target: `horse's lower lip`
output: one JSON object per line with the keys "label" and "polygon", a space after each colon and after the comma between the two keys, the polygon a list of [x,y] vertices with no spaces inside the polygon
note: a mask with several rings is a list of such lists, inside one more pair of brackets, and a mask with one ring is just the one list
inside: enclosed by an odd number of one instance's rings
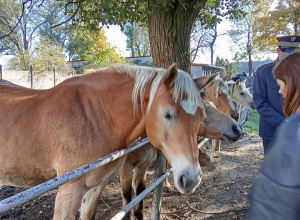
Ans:
{"label": "horse's lower lip", "polygon": [[229,136],[225,134],[223,134],[223,135],[227,141],[237,141],[238,139],[234,137]]}

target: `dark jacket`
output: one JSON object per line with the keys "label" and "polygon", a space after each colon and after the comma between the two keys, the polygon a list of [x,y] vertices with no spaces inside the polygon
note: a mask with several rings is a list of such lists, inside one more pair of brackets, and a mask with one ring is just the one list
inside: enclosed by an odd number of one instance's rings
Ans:
{"label": "dark jacket", "polygon": [[285,118],[283,112],[283,100],[281,95],[279,92],[279,87],[273,75],[273,71],[275,64],[275,62],[266,64],[257,69],[253,84],[253,100],[255,104],[257,110],[260,115],[259,128],[259,135],[264,139],[271,140],[277,128]]}
{"label": "dark jacket", "polygon": [[251,196],[248,220],[281,220],[286,219],[291,220],[300,219],[300,174],[299,170],[300,166],[300,130],[299,113],[295,113],[290,118],[280,126],[271,144],[272,145],[269,151],[266,155],[259,175],[255,182]]}

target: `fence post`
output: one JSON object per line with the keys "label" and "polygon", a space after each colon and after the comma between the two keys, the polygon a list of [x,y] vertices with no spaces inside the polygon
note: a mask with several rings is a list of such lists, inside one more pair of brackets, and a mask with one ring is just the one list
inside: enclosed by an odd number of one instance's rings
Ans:
{"label": "fence post", "polygon": [[2,65],[0,63],[0,79],[2,79]]}
{"label": "fence post", "polygon": [[[160,218],[161,205],[162,201],[163,187],[164,182],[163,182],[157,186],[154,190],[153,193],[153,197],[151,215],[151,220],[159,220]],[[163,174],[165,166],[166,166],[166,159],[162,152],[159,150],[157,150],[157,157],[156,172],[155,170],[156,175],[156,179],[160,177]]]}
{"label": "fence post", "polygon": [[30,72],[31,84],[31,89],[33,89],[33,68],[31,64],[30,68]]}

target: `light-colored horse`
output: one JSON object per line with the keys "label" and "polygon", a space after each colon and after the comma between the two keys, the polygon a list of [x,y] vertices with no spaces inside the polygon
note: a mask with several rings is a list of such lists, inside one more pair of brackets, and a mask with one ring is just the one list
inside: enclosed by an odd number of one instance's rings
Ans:
{"label": "light-colored horse", "polygon": [[[214,104],[218,110],[229,116],[231,116],[235,114],[235,105],[232,101],[230,97],[230,95],[226,82],[227,77],[228,79],[228,75],[227,75],[222,78],[218,77],[215,78],[213,82],[209,84],[206,88],[206,93],[208,97]],[[212,145],[215,150],[218,151],[220,150],[221,141],[217,139],[213,139],[212,141]]]}
{"label": "light-colored horse", "polygon": [[253,109],[255,109],[255,106],[253,101],[253,97],[249,90],[247,88],[245,84],[245,82],[240,82],[240,80],[238,80],[235,82],[231,80],[230,81],[226,81],[226,85],[227,85],[230,96],[235,105],[235,109],[236,119],[238,122],[239,114],[238,109],[238,105],[246,106],[247,107]]}
{"label": "light-colored horse", "polygon": [[[120,179],[122,190],[123,206],[127,205],[131,201],[133,192],[135,197],[141,193],[145,188],[146,186],[146,179],[147,171],[152,161],[156,154],[156,149],[150,144],[148,144],[134,151],[129,154],[120,175]],[[221,112],[217,110],[213,103],[208,100],[205,93],[201,93],[202,99],[205,109],[206,117],[202,123],[201,123],[198,131],[198,135],[203,137],[224,140],[231,142],[239,140],[242,136],[243,133],[240,124],[230,117]],[[136,219],[141,220],[143,219],[143,201],[134,207],[134,215]],[[122,219],[125,220],[130,220],[130,212]],[[164,183],[168,185],[170,183],[166,182]]]}
{"label": "light-colored horse", "polygon": [[[22,187],[31,187],[96,160],[129,145],[145,132],[152,144],[163,152],[171,164],[174,170],[174,180],[176,188],[182,193],[192,193],[200,183],[202,174],[198,160],[197,137],[197,131],[200,124],[205,117],[204,109],[197,87],[201,88],[211,81],[214,77],[206,77],[193,81],[186,72],[177,70],[176,66],[172,65],[167,69],[161,69],[123,65],[91,71],[87,74],[70,78],[58,85],[48,90],[35,90],[7,85],[0,85],[0,184]],[[81,177],[59,187],[58,193],[56,197],[54,215],[54,220],[73,219],[80,207],[80,219],[94,219],[100,194],[110,178],[116,176],[121,170],[126,159],[124,156]]]}

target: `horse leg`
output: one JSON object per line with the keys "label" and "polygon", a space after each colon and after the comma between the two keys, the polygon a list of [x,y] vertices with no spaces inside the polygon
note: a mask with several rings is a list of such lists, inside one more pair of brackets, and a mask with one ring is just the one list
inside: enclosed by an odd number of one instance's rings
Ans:
{"label": "horse leg", "polygon": [[[123,208],[125,206],[131,201],[132,197],[132,188],[133,172],[133,168],[132,164],[129,163],[129,161],[126,161],[124,165],[120,174],[120,180],[122,191]],[[128,212],[123,218],[123,220],[130,220],[130,212]]]}
{"label": "horse leg", "polygon": [[[147,161],[134,168],[133,184],[135,193],[135,197],[136,197],[145,190],[146,186],[146,181],[147,171],[150,165],[151,160],[147,160]],[[134,215],[137,220],[142,220],[144,219],[143,212],[143,200],[141,200],[141,202],[135,206],[134,211]]]}
{"label": "horse leg", "polygon": [[221,141],[219,140],[213,139],[212,142],[212,146],[214,147],[215,151],[220,151],[220,149]]}
{"label": "horse leg", "polygon": [[84,195],[86,191],[81,182],[82,181],[75,181],[63,185],[59,187],[58,193],[56,197],[55,204],[54,215],[53,220],[69,220],[74,219],[77,212],[80,207],[81,202]]}
{"label": "horse leg", "polygon": [[83,220],[88,220],[95,219],[95,215],[96,216],[98,202],[102,191],[106,184],[107,183],[104,183],[96,187],[94,187],[87,191],[84,196],[81,204],[80,213],[80,219]]}
{"label": "horse leg", "polygon": [[[171,191],[172,191],[172,188],[168,180],[168,176],[164,181],[164,189]],[[164,172],[167,172],[169,163],[167,159],[166,161],[166,164]]]}

